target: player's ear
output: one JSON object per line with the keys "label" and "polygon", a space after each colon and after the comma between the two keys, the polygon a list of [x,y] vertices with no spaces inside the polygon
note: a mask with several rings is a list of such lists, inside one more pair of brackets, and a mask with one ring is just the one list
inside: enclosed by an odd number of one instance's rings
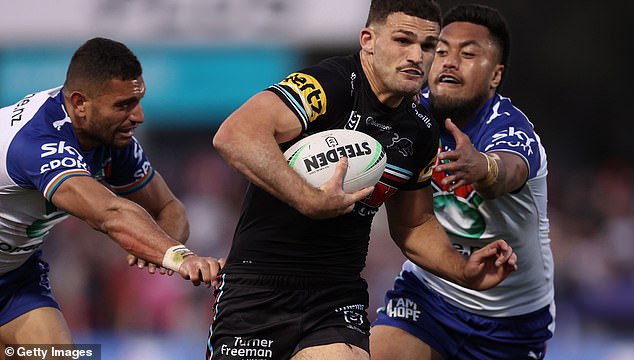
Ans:
{"label": "player's ear", "polygon": [[501,64],[497,64],[493,72],[493,75],[490,82],[490,87],[493,88],[497,88],[500,84],[501,83],[504,71],[505,66]]}
{"label": "player's ear", "polygon": [[87,100],[86,96],[82,93],[78,91],[73,91],[70,96],[70,102],[74,114],[80,117],[84,117],[85,116],[86,108],[86,104]]}
{"label": "player's ear", "polygon": [[360,43],[362,50],[369,55],[371,55],[374,53],[374,49],[375,33],[373,29],[368,27],[366,27],[360,30]]}

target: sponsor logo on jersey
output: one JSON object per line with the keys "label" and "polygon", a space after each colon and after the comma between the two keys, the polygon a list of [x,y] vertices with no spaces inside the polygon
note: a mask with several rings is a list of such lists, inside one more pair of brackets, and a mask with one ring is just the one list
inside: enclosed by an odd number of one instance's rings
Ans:
{"label": "sponsor logo on jersey", "polygon": [[25,106],[29,103],[31,98],[36,95],[33,93],[28,95],[27,95],[21,100],[16,104],[12,111],[11,116],[11,126],[13,126],[15,122],[21,121],[22,120],[22,116],[25,109]]}
{"label": "sponsor logo on jersey", "polygon": [[[314,171],[323,167],[331,163],[337,163],[341,157],[346,157],[351,158],[359,156],[371,154],[372,150],[368,141],[363,141],[365,142],[342,145],[326,152],[319,153],[309,158],[304,159],[304,163],[307,172]],[[338,145],[335,137],[326,137],[325,140],[330,148]]]}
{"label": "sponsor logo on jersey", "polygon": [[274,355],[272,347],[274,340],[268,339],[246,338],[239,336],[234,336],[234,340],[229,343],[223,343],[218,350],[223,357],[232,357],[244,359],[273,359]]}
{"label": "sponsor logo on jersey", "polygon": [[420,318],[421,312],[418,308],[418,304],[410,299],[404,298],[394,298],[389,300],[388,304],[384,310],[387,316],[394,318],[400,318],[409,320],[416,321]]}
{"label": "sponsor logo on jersey", "polygon": [[0,241],[0,251],[7,253],[28,253],[32,252],[38,248],[42,245],[42,242],[37,242],[39,243],[25,246],[15,246],[2,241]]}
{"label": "sponsor logo on jersey", "polygon": [[351,90],[350,95],[352,96],[354,92],[355,88],[355,81],[357,77],[357,76],[355,72],[352,72],[350,78],[351,86]]}
{"label": "sponsor logo on jersey", "polygon": [[71,155],[60,158],[56,158],[44,164],[40,168],[40,173],[42,173],[62,167],[69,168],[79,168],[88,171],[88,165],[83,161],[84,159],[81,153],[73,147],[66,145],[66,141],[62,141],[54,143],[46,143],[41,146],[42,153],[39,157],[44,158],[54,155],[62,154],[63,155]]}
{"label": "sponsor logo on jersey", "polygon": [[279,83],[292,89],[300,98],[304,109],[310,122],[314,121],[318,117],[326,113],[327,101],[326,95],[324,90],[320,83],[313,77],[307,74],[299,73],[292,73]]}
{"label": "sponsor logo on jersey", "polygon": [[502,146],[500,145],[510,148],[517,148],[519,152],[523,153],[529,156],[533,154],[532,144],[536,143],[536,139],[531,137],[525,132],[512,126],[507,129],[494,134],[492,143],[487,146],[484,150],[485,152],[492,148]]}
{"label": "sponsor logo on jersey", "polygon": [[[372,117],[367,117],[366,120],[366,125],[369,126],[373,126],[378,128],[382,131],[388,131],[392,129],[392,127],[388,125],[383,124],[378,122]],[[398,136],[397,134],[394,135]]]}
{"label": "sponsor logo on jersey", "polygon": [[411,106],[414,111],[416,116],[421,120],[423,121],[427,128],[431,128],[432,127],[432,123],[430,117],[425,114],[424,114],[418,110],[418,106],[417,104],[413,102]]}

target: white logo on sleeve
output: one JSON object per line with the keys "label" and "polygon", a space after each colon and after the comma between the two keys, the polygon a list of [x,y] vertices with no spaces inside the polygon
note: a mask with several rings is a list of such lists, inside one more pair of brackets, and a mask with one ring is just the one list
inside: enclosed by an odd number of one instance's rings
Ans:
{"label": "white logo on sleeve", "polygon": [[89,172],[88,166],[84,161],[82,154],[72,146],[68,146],[64,140],[57,143],[46,143],[41,146],[42,153],[39,157],[44,158],[58,154],[69,155],[60,159],[58,158],[52,160],[42,165],[40,169],[40,173],[56,169],[60,167],[71,168],[80,168]]}

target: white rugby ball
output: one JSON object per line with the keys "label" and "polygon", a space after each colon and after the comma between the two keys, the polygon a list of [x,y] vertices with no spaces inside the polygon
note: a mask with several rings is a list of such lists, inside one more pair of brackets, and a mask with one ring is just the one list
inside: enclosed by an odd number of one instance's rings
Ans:
{"label": "white rugby ball", "polygon": [[313,134],[300,140],[284,152],[286,158],[290,166],[309,182],[313,186],[318,187],[330,178],[334,173],[337,163],[341,157],[348,157],[348,168],[344,179],[343,188],[344,192],[353,192],[369,186],[375,185],[379,180],[385,169],[387,157],[382,146],[376,139],[362,132],[344,129],[333,129]]}

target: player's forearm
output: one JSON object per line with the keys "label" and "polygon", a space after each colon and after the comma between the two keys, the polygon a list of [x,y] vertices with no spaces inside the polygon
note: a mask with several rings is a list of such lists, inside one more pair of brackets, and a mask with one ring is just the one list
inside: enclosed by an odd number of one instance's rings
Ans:
{"label": "player's forearm", "polygon": [[156,221],[161,228],[172,238],[184,244],[188,239],[190,232],[189,223],[187,218],[185,209],[181,202],[175,199],[165,205],[156,218]]}
{"label": "player's forearm", "polygon": [[527,170],[525,163],[515,155],[493,152],[485,154],[487,161],[487,176],[474,184],[476,191],[483,197],[487,199],[493,199],[501,196],[518,189],[526,182]]}
{"label": "player's forearm", "polygon": [[393,233],[392,235],[406,257],[411,261],[420,267],[434,274],[459,285],[469,287],[465,280],[464,271],[466,261],[463,256],[456,251],[452,246],[444,230],[434,217],[414,228],[410,229],[402,230],[398,233]]}
{"label": "player's forearm", "polygon": [[137,257],[161,265],[165,254],[168,248],[179,244],[176,240],[170,237],[154,220],[145,210],[133,202],[122,199],[116,199],[108,207],[102,219],[93,224],[93,221],[87,221],[96,229],[106,234],[121,246],[124,250]]}

